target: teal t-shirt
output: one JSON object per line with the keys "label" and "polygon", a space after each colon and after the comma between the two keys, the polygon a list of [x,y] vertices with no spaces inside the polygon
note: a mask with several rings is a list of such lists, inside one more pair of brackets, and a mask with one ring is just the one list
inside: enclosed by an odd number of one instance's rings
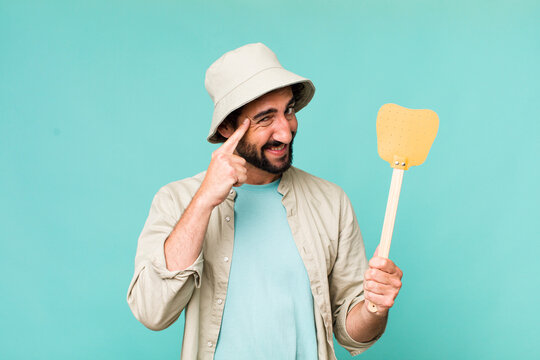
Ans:
{"label": "teal t-shirt", "polygon": [[279,180],[265,185],[253,185],[245,184],[237,188],[237,195],[235,201],[235,231],[233,252],[226,299],[223,314],[222,323],[214,358],[218,360],[284,359],[318,359],[312,295],[308,275],[293,238],[287,220],[286,211],[281,201],[282,195],[277,192]]}

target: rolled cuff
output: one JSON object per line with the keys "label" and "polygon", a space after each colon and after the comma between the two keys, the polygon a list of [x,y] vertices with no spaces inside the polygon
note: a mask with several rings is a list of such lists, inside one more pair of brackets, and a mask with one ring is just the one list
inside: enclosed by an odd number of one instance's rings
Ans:
{"label": "rolled cuff", "polygon": [[202,250],[199,255],[193,264],[182,270],[173,271],[167,270],[165,262],[164,255],[154,257],[151,263],[154,270],[162,279],[171,279],[184,280],[188,277],[193,275],[196,288],[200,288],[200,284],[203,268],[203,264],[204,260]]}
{"label": "rolled cuff", "polygon": [[335,333],[336,339],[340,345],[346,349],[353,357],[365,351],[375,343],[382,335],[382,333],[380,334],[374,339],[368,342],[359,342],[353,339],[348,333],[346,329],[346,319],[348,314],[356,305],[364,300],[364,296],[363,293],[356,297],[347,299],[341,307],[341,311],[337,314],[335,326]]}

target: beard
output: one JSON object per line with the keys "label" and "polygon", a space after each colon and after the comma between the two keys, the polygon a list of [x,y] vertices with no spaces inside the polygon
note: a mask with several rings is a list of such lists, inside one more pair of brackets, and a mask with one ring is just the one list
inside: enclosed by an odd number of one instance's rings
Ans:
{"label": "beard", "polygon": [[278,160],[287,159],[278,165],[272,164],[265,155],[264,150],[268,148],[281,145],[282,143],[278,141],[267,142],[259,151],[254,144],[249,143],[242,139],[239,142],[236,148],[237,153],[244,158],[250,164],[260,169],[273,174],[280,174],[289,169],[292,164],[293,154],[292,147],[295,133],[293,134],[293,138],[288,145],[288,153]]}

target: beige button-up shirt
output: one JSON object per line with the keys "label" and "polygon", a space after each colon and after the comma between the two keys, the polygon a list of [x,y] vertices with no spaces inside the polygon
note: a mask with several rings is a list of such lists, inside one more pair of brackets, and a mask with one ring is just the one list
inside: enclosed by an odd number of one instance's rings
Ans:
{"label": "beige button-up shirt", "polygon": [[[185,325],[181,356],[184,360],[213,358],[219,334],[227,290],[231,260],[233,256],[234,226],[234,201],[236,194],[233,188],[225,201],[213,210],[204,240],[203,249],[196,261],[186,269],[174,272],[167,270],[164,255],[164,242],[189,204],[204,178],[204,172],[190,178],[173,182],[161,188],[153,199],[148,217],[138,241],[134,275],[128,290],[127,300],[135,317],[147,327],[153,330],[161,330],[171,325],[185,308]],[[356,217],[349,199],[339,186],[293,167],[283,174],[278,188],[287,216],[294,240],[307,271],[314,301],[314,310],[319,360],[335,359],[332,333],[337,341],[353,355],[363,352],[376,341],[361,343],[352,339],[346,331],[346,315],[355,305],[363,300],[363,275],[368,266],[364,246]]]}

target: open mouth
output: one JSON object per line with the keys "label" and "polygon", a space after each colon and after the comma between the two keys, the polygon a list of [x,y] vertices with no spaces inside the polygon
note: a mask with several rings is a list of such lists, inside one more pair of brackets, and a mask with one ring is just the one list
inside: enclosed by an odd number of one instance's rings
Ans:
{"label": "open mouth", "polygon": [[287,144],[283,144],[283,143],[277,146],[266,147],[265,150],[270,153],[276,155],[281,155],[285,153],[287,149]]}

